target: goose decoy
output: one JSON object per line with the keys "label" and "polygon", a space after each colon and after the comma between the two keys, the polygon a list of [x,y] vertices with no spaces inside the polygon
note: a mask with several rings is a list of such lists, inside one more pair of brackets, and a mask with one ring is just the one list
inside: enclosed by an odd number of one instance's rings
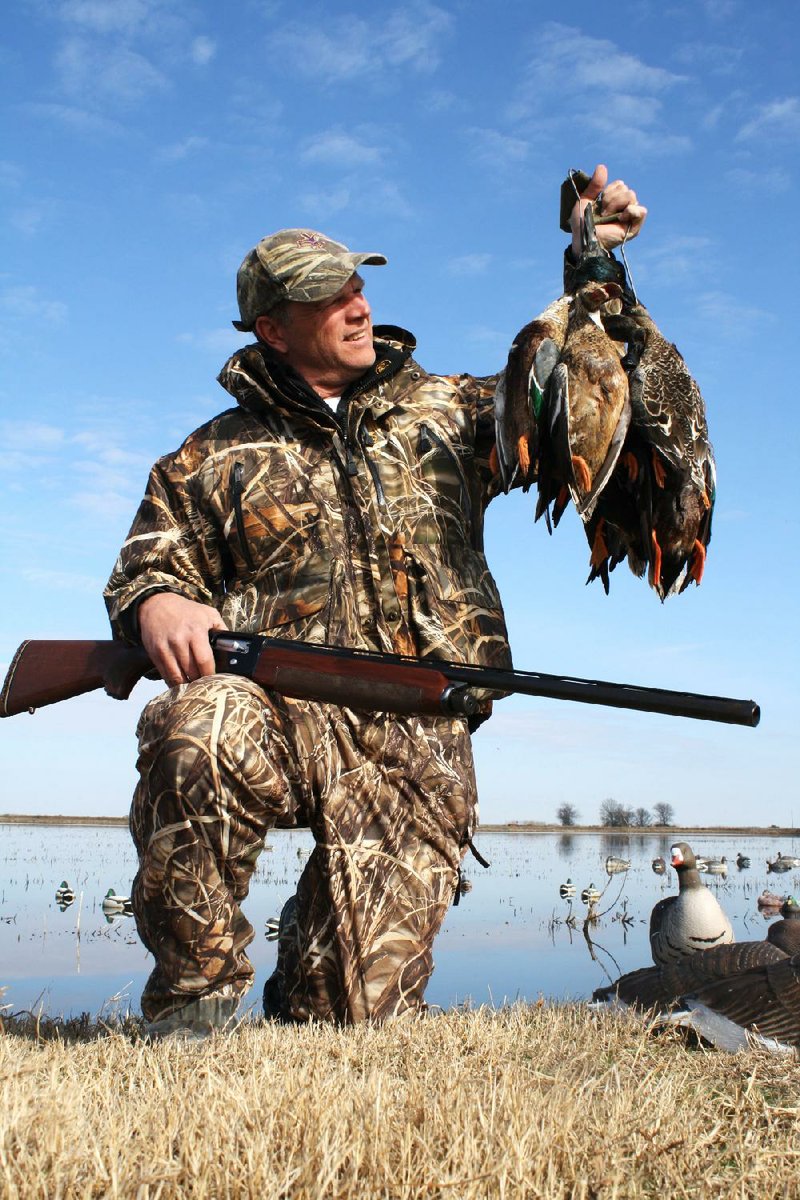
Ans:
{"label": "goose decoy", "polygon": [[565,340],[569,309],[569,297],[563,295],[551,304],[537,317],[521,329],[514,339],[505,370],[498,381],[495,397],[495,421],[497,466],[505,493],[518,482],[527,491],[536,473],[538,452],[538,430],[547,387]]}
{"label": "goose decoy", "polygon": [[605,861],[605,869],[608,875],[626,872],[630,867],[630,861],[616,856],[608,855]]}
{"label": "goose decoy", "polygon": [[662,875],[666,873],[666,863],[663,857],[659,856],[653,859],[651,865],[653,872],[659,875]]}
{"label": "goose decoy", "polygon": [[757,905],[760,910],[779,910],[786,901],[788,897],[784,895],[782,896],[764,889],[757,899]]}
{"label": "goose decoy", "polygon": [[569,899],[574,897],[576,893],[576,889],[570,878],[568,878],[565,883],[562,883],[559,888],[559,894],[562,899]]}
{"label": "goose decoy", "polygon": [[749,868],[751,864],[749,857],[738,852],[736,862],[737,868],[741,870]]}
{"label": "goose decoy", "polygon": [[689,956],[717,945],[732,943],[734,939],[731,923],[715,897],[702,882],[697,869],[695,856],[688,843],[680,842],[671,847],[671,863],[678,875],[679,893],[660,900],[653,908],[650,921],[650,942],[653,959],[657,966],[677,962]]}
{"label": "goose decoy", "polygon": [[767,860],[767,873],[786,873],[794,868],[794,859],[788,856],[784,856],[779,852],[777,857],[773,861]]}
{"label": "goose decoy", "polygon": [[558,363],[552,368],[540,424],[537,519],[545,513],[549,529],[557,525],[571,497],[585,525],[618,459],[631,417],[628,378],[621,361],[620,347],[605,330],[600,313],[620,312],[623,289],[615,277],[620,267],[602,248],[595,235],[591,206],[586,209],[582,222],[582,252],[574,271],[575,293],[570,297],[566,332]]}
{"label": "goose decoy", "polygon": [[[628,343],[623,361],[628,372],[631,412],[630,434],[615,472],[622,491],[635,495],[636,523],[620,529],[622,543],[633,551],[632,567],[639,574],[643,559],[648,565],[648,580],[662,601],[675,591],[683,591],[691,582],[700,583],[704,569],[716,491],[716,470],[701,393],[677,348],[664,337],[643,305],[631,302],[625,294],[621,313],[606,311],[602,317],[604,327],[613,339]],[[615,508],[609,518],[620,515]]]}
{"label": "goose decoy", "polygon": [[62,911],[71,905],[75,900],[75,893],[66,880],[63,880],[55,892],[55,901],[61,907]]}

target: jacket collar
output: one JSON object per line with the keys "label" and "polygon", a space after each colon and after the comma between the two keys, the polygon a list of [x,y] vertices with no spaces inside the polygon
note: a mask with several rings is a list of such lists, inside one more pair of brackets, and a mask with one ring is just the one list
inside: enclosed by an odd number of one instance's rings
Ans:
{"label": "jacket collar", "polygon": [[[302,377],[279,361],[260,343],[253,343],[235,352],[223,367],[218,377],[219,383],[236,399],[240,406],[258,415],[264,405],[275,406],[295,413],[299,410],[313,424],[330,428],[339,425],[335,414]],[[416,345],[413,335],[398,326],[376,326],[374,330],[375,362],[363,375],[345,390],[343,400],[365,392],[396,375],[411,355]]]}

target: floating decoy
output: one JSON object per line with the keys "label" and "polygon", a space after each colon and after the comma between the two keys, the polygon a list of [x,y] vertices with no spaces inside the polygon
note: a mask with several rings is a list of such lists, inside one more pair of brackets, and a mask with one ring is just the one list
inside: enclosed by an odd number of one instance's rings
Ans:
{"label": "floating decoy", "polygon": [[626,872],[630,867],[630,861],[622,858],[609,855],[605,861],[605,869],[608,875]]}
{"label": "floating decoy", "polygon": [[265,923],[265,934],[266,940],[271,941],[277,940],[279,933],[279,928],[280,920],[278,916],[274,916],[267,919]]}
{"label": "floating decoy", "polygon": [[797,864],[795,859],[791,856],[783,855],[779,852],[777,857],[773,861],[767,860],[767,873],[785,873],[794,869]]}
{"label": "floating decoy", "polygon": [[568,899],[574,897],[576,893],[576,889],[570,878],[568,878],[565,883],[562,883],[559,888],[559,893],[562,899]]}
{"label": "floating decoy", "polygon": [[727,857],[723,856],[719,859],[708,859],[706,863],[706,870],[709,874],[722,876],[726,876],[728,871]]}
{"label": "floating decoy", "polygon": [[736,862],[737,866],[740,870],[749,868],[751,864],[749,857],[738,852]]}
{"label": "floating decoy", "polygon": [[55,901],[63,910],[70,906],[75,900],[75,895],[74,891],[69,885],[66,880],[63,880],[55,892]]}
{"label": "floating decoy", "polygon": [[601,894],[600,890],[596,888],[594,884],[590,882],[590,885],[582,890],[580,898],[585,905],[591,905],[596,903],[600,898]]}
{"label": "floating decoy", "polygon": [[495,409],[497,464],[505,492],[520,480],[524,491],[528,489],[538,466],[538,430],[547,387],[565,340],[569,310],[569,297],[564,295],[550,305],[536,318],[520,330],[512,344],[506,368],[499,379],[495,396]]}
{"label": "floating decoy", "polygon": [[109,888],[101,903],[102,910],[107,919],[122,916],[129,916],[133,915],[133,910],[130,896],[123,896],[116,893],[113,888]]}
{"label": "floating decoy", "polygon": [[662,875],[666,873],[666,863],[663,857],[659,856],[652,860],[651,864],[653,872],[659,875]]}
{"label": "floating decoy", "polygon": [[716,945],[732,943],[734,939],[731,923],[715,897],[701,881],[697,870],[695,855],[687,843],[681,842],[671,847],[671,864],[678,874],[679,895],[664,898],[653,907],[650,922],[650,942],[653,959],[657,965],[669,964]]}
{"label": "floating decoy", "polygon": [[757,899],[757,905],[760,910],[780,909],[787,899],[786,895],[779,895],[765,889]]}
{"label": "floating decoy", "polygon": [[769,929],[767,935],[768,940],[789,955],[794,955],[800,953],[800,902],[793,896],[788,896],[779,910],[783,919],[772,924]]}
{"label": "floating decoy", "polygon": [[697,870],[702,873],[707,872],[708,866],[708,858],[700,855],[696,855],[695,860],[695,865]]}

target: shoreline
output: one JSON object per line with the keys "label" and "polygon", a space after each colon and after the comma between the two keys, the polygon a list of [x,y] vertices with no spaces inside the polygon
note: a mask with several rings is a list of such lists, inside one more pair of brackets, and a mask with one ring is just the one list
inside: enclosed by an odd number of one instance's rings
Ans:
{"label": "shoreline", "polygon": [[[677,823],[667,826],[620,826],[580,825],[565,827],[555,823],[513,821],[506,823],[481,822],[478,828],[479,833],[561,834],[567,836],[589,834],[600,834],[623,837],[697,835],[763,836],[793,838],[800,835],[800,829],[784,826],[691,826]],[[44,814],[0,814],[0,825],[68,826],[87,827],[128,827],[128,816],[87,816]]]}

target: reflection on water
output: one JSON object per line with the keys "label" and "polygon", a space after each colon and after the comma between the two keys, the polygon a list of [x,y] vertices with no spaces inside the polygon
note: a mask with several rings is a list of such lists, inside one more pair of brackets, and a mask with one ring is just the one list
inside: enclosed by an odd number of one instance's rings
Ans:
{"label": "reflection on water", "polygon": [[[463,868],[464,892],[449,913],[435,948],[436,969],[427,992],[428,1001],[445,1007],[464,1002],[497,1004],[517,998],[582,998],[617,974],[650,963],[648,935],[649,912],[658,900],[676,891],[676,873],[654,874],[651,862],[660,855],[668,859],[676,831],[639,834],[484,832],[477,837],[478,850],[492,864],[487,871],[468,855]],[[103,910],[108,891],[128,897],[137,862],[127,829],[0,825],[0,987],[7,987],[2,1001],[15,1010],[39,1008],[52,1015],[113,1010],[115,1006],[138,1011],[138,998],[152,961],[139,942],[131,917]],[[692,841],[696,853],[729,859],[728,878],[704,876],[729,915],[738,940],[764,938],[767,924],[756,902],[764,890],[800,895],[800,870],[778,876],[767,872],[767,863],[778,851],[799,853],[789,838],[718,836]],[[244,909],[257,934],[249,952],[258,973],[254,1001],[275,960],[275,944],[264,939],[265,925],[292,892],[313,842],[308,831],[277,831],[258,865]],[[601,892],[595,921],[585,929],[586,909],[579,895],[592,885]],[[608,876],[605,864],[608,856],[630,860],[630,870]],[[56,892],[65,886],[75,897],[68,905],[57,903]],[[563,899],[558,890],[569,878],[576,889],[573,897]],[[736,869],[737,853],[750,857],[750,869]]]}

